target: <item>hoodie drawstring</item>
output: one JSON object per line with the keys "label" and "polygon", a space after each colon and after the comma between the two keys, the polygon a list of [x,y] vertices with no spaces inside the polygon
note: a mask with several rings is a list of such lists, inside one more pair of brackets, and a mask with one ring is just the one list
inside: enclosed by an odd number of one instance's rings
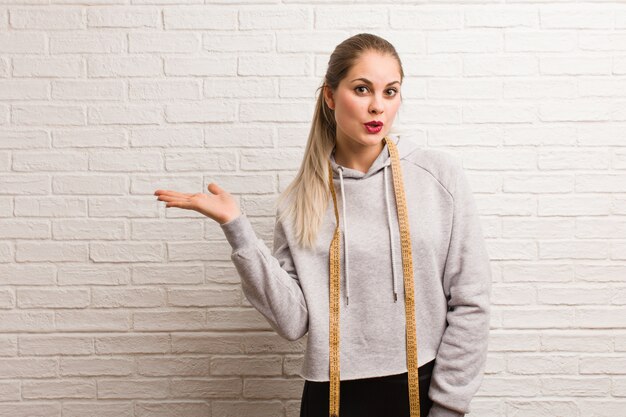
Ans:
{"label": "hoodie drawstring", "polygon": [[[343,221],[344,260],[345,266],[345,278],[346,300],[346,305],[349,304],[349,262],[348,227],[346,210],[347,204],[347,198],[344,187],[343,174],[343,167],[338,165],[342,201]],[[383,179],[385,191],[385,198],[387,215],[390,245],[392,272],[392,281],[394,302],[397,302],[396,266],[395,263],[395,254],[392,229],[391,212],[388,188],[388,182],[386,174],[388,165],[385,165],[383,171]]]}
{"label": "hoodie drawstring", "polygon": [[394,302],[397,302],[396,275],[395,270],[395,258],[393,236],[391,222],[390,205],[389,200],[387,180],[386,176],[387,170],[387,165],[385,165],[383,171],[383,180],[385,188],[385,195],[387,214],[389,234],[391,253],[392,274],[393,288]]}

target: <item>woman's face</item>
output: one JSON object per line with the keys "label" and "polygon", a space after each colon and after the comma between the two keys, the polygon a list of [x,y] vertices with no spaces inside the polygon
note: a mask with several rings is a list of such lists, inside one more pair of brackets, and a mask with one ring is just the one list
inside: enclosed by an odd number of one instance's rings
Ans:
{"label": "woman's face", "polygon": [[[378,145],[390,130],[401,102],[400,87],[400,73],[397,61],[391,55],[382,55],[377,52],[366,52],[360,57],[340,83],[335,91],[325,88],[324,94],[327,105],[333,109],[337,125],[337,141],[351,147],[355,145],[369,146]],[[368,129],[364,124],[373,121],[383,122],[382,128],[377,132]]]}

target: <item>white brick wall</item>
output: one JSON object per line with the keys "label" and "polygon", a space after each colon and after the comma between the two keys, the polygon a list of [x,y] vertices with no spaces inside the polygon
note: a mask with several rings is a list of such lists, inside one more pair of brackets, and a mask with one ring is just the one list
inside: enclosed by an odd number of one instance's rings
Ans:
{"label": "white brick wall", "polygon": [[482,217],[494,274],[492,329],[486,375],[472,406],[472,417],[626,417],[626,65],[626,4],[622,2],[580,2],[573,0],[457,1],[199,0],[0,0],[0,416],[84,417],[297,417],[303,381],[298,376],[306,337],[294,343],[281,339],[243,296],[227,243],[216,222],[194,212],[167,209],[151,195],[157,187],[197,193],[213,181],[234,194],[253,222],[258,235],[271,247],[274,199],[298,170],[312,114],[315,92],[334,46],[352,34],[372,31],[395,44],[404,64],[403,102],[396,124],[419,135],[423,146],[446,150],[459,158],[469,174]]}

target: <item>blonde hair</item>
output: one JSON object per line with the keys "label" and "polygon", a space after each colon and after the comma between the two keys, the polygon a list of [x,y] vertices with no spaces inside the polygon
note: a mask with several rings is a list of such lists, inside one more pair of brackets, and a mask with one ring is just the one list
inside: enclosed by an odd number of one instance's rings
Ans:
{"label": "blonde hair", "polygon": [[327,86],[335,92],[339,84],[363,53],[372,51],[391,56],[397,60],[400,69],[401,83],[404,76],[401,61],[393,45],[381,37],[367,33],[360,33],[349,38],[338,44],[329,59],[328,66],[323,82],[317,89],[317,100],[303,159],[295,178],[278,197],[276,207],[286,200],[290,200],[283,209],[278,211],[281,222],[289,218],[299,245],[308,248],[314,248],[317,235],[331,196],[330,192],[328,160],[336,142],[336,123],[333,110],[329,108],[324,99],[324,87]]}

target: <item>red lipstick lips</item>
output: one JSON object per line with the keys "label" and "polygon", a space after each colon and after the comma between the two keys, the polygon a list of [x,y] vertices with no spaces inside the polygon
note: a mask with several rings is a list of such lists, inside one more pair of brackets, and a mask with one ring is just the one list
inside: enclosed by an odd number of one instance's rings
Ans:
{"label": "red lipstick lips", "polygon": [[368,133],[373,133],[371,134],[377,133],[381,131],[383,126],[383,122],[374,120],[364,124],[364,126]]}

